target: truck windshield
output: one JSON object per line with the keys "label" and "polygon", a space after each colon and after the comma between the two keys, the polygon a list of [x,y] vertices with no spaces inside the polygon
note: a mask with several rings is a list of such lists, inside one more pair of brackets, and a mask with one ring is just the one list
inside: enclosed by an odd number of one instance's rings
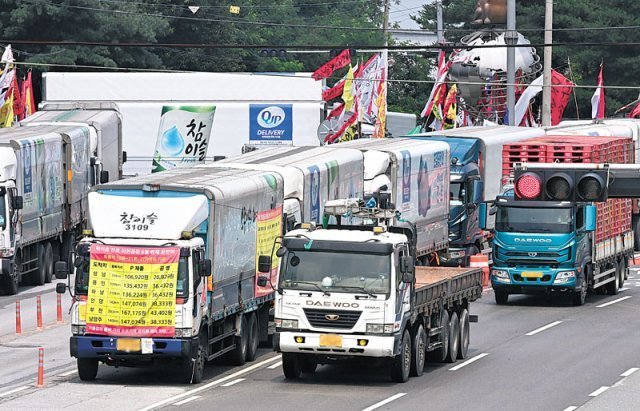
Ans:
{"label": "truck windshield", "polygon": [[0,195],[0,225],[1,229],[5,230],[7,220],[6,211],[5,199],[5,195]]}
{"label": "truck windshield", "polygon": [[464,203],[465,191],[463,183],[450,183],[450,206],[462,205]]}
{"label": "truck windshield", "polygon": [[504,232],[535,233],[568,233],[572,232],[572,208],[535,208],[515,207],[499,206],[496,218],[496,230]]}
{"label": "truck windshield", "polygon": [[[90,282],[90,278],[89,271],[91,263],[88,257],[80,257],[76,257],[83,260],[81,264],[76,270],[75,288],[77,295],[87,295]],[[176,297],[186,298],[189,294],[188,257],[180,257],[179,261],[176,291]]]}
{"label": "truck windshield", "polygon": [[390,256],[344,252],[302,251],[289,251],[283,266],[280,287],[301,290],[358,293],[358,289],[365,293],[380,294],[388,294],[390,290]]}

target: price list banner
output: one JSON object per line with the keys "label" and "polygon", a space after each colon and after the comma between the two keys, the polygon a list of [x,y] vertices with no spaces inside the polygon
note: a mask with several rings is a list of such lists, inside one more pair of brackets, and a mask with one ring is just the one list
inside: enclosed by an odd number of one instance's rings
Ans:
{"label": "price list banner", "polygon": [[90,264],[89,285],[86,318],[86,333],[100,335],[142,337],[173,337],[175,333],[175,311],[178,268],[180,249],[176,247],[133,247],[92,244],[90,251]]}

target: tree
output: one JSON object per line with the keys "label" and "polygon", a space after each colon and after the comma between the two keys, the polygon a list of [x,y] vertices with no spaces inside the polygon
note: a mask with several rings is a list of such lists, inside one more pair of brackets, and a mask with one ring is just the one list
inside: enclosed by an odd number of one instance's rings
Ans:
{"label": "tree", "polygon": [[[619,0],[608,2],[596,2],[585,0],[565,0],[554,3],[554,43],[568,45],[554,47],[552,66],[566,75],[570,74],[568,64],[570,60],[575,82],[581,85],[596,86],[600,63],[604,61],[604,76],[607,107],[607,114],[611,116],[616,109],[637,97],[638,90],[624,90],[608,88],[605,86],[637,86],[637,68],[640,64],[640,57],[631,47],[603,45],[583,45],[579,43],[621,43],[637,41],[637,29],[619,29],[615,27],[640,25],[640,3],[636,0]],[[544,40],[544,2],[537,0],[518,0],[517,5],[517,28],[534,44],[542,44]],[[468,32],[475,7],[476,0],[443,0],[443,11],[448,40],[457,40]],[[575,106],[570,103],[565,112],[565,117],[591,118],[590,98],[594,91],[593,87],[576,89],[580,113],[576,113]],[[432,4],[424,6],[416,20],[424,29],[433,29],[435,22],[435,6]],[[543,55],[543,48],[537,48],[538,55]]]}

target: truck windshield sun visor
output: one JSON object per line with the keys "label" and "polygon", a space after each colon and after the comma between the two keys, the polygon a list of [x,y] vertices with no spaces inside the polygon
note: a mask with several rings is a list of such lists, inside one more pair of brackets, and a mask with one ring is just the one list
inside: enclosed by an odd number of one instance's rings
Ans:
{"label": "truck windshield sun visor", "polygon": [[341,241],[331,241],[317,240],[311,241],[304,238],[285,238],[283,244],[284,247],[289,251],[303,250],[306,251],[330,251],[349,252],[384,255],[392,254],[393,248],[392,244],[386,243],[382,243],[368,242],[360,243]]}

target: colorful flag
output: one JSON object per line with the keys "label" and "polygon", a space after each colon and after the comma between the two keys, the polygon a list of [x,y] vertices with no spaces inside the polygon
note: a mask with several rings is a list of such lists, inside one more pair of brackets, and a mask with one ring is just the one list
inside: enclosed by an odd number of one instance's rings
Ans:
{"label": "colorful flag", "polygon": [[438,59],[438,67],[436,76],[436,80],[433,87],[429,97],[421,114],[422,119],[430,114],[433,108],[434,101],[434,97],[438,92],[445,82],[446,76],[452,64],[452,62],[447,63],[446,60],[444,51],[440,51]]}
{"label": "colorful flag", "polygon": [[14,119],[13,105],[14,103],[13,93],[7,93],[8,97],[5,101],[0,108],[0,127],[10,127],[13,125]]}
{"label": "colorful flag", "polygon": [[552,70],[552,84],[553,86],[551,90],[551,125],[556,125],[560,123],[565,109],[570,99],[570,95],[574,86],[574,84],[559,72]]}
{"label": "colorful flag", "polygon": [[529,108],[531,99],[532,99],[538,94],[542,91],[543,80],[543,76],[540,76],[529,84],[529,85],[524,91],[518,100],[515,106],[515,120],[514,124],[521,124],[522,121]]}
{"label": "colorful flag", "polygon": [[640,118],[640,103],[638,103],[628,115],[628,118]]}
{"label": "colorful flag", "polygon": [[339,130],[332,134],[327,135],[325,138],[325,144],[331,144],[335,142],[345,133],[350,126],[354,125],[357,121],[357,113],[352,113],[346,120],[342,125]]}
{"label": "colorful flag", "polygon": [[33,91],[32,80],[32,75],[31,71],[28,71],[26,79],[22,82],[22,90],[21,94],[24,102],[24,117],[27,117],[31,115],[36,112],[36,108],[35,103]]}
{"label": "colorful flag", "polygon": [[345,83],[343,88],[342,99],[345,104],[345,109],[350,112],[354,104],[354,92],[353,88],[354,84],[354,72],[353,67],[350,66]]}
{"label": "colorful flag", "polygon": [[334,107],[329,113],[326,118],[327,119],[329,119],[340,116],[343,112],[345,107],[344,103],[339,104],[339,105]]}
{"label": "colorful flag", "polygon": [[341,80],[332,87],[324,90],[323,89],[322,95],[322,99],[325,101],[329,101],[339,97],[343,94],[345,82],[344,80]]}
{"label": "colorful flag", "polygon": [[351,61],[350,52],[347,48],[341,52],[335,57],[323,65],[319,68],[312,74],[312,78],[316,80],[316,81],[321,80],[330,76],[337,70],[346,66],[350,64]]}
{"label": "colorful flag", "polygon": [[596,90],[593,95],[591,100],[592,108],[592,119],[604,119],[605,115],[605,98],[603,78],[603,63],[600,66],[600,71],[598,77],[598,82]]}
{"label": "colorful flag", "polygon": [[15,75],[11,87],[11,91],[13,95],[13,110],[14,114],[17,118],[18,121],[24,119],[24,106],[22,98],[20,93],[20,89],[18,85],[17,75]]}

